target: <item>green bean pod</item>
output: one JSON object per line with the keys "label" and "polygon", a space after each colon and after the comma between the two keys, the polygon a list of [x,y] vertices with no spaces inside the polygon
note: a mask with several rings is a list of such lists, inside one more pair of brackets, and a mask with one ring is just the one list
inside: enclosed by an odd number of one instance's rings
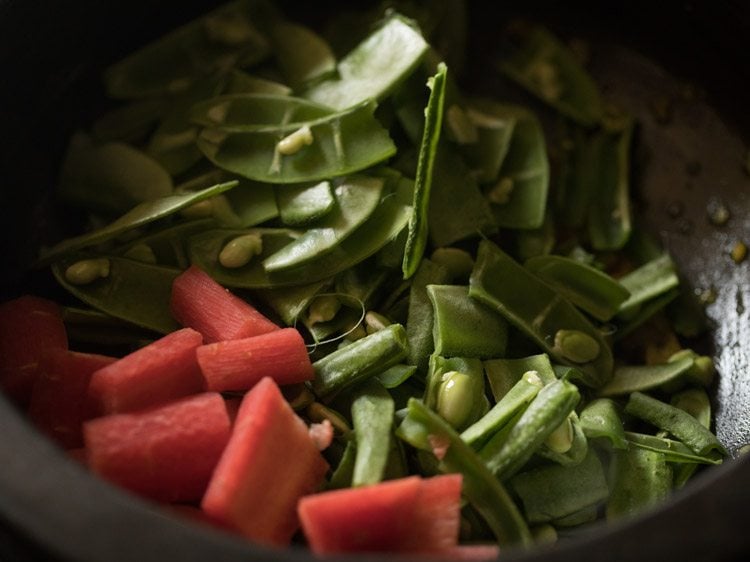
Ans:
{"label": "green bean pod", "polygon": [[639,392],[634,392],[630,396],[625,408],[625,412],[646,421],[663,430],[673,435],[698,455],[705,455],[712,451],[717,451],[722,454],[726,454],[725,449],[714,435],[689,413]]}
{"label": "green bean pod", "polygon": [[354,465],[351,486],[358,486],[378,483],[383,479],[386,466],[388,461],[392,435],[394,410],[394,402],[387,390],[378,382],[374,379],[370,379],[355,390],[351,408],[351,412],[354,432],[356,440],[356,459]]}
{"label": "green bean pod", "polygon": [[356,341],[325,356],[314,363],[315,377],[311,387],[318,397],[328,397],[347,387],[363,381],[379,373],[400,362],[406,357],[408,344],[404,328],[399,324],[392,324],[386,328]]}
{"label": "green bean pod", "polygon": [[446,448],[439,459],[438,466],[441,471],[447,473],[461,473],[463,477],[463,494],[484,519],[501,545],[511,545],[530,546],[531,536],[527,525],[502,483],[493,476],[476,454],[445,421],[418,400],[412,398],[408,403],[407,415],[397,430],[399,437],[418,449],[434,453],[436,444]]}
{"label": "green bean pod", "polygon": [[480,455],[492,473],[502,480],[506,480],[521,469],[553,431],[564,422],[580,400],[580,394],[575,385],[565,381],[554,381],[543,388],[525,410],[515,425],[506,436],[494,436],[480,451]]}
{"label": "green bean pod", "polygon": [[[487,240],[480,242],[477,260],[470,282],[470,295],[499,312],[509,321],[537,342],[542,348],[559,362],[577,367],[585,377],[584,382],[587,386],[599,387],[611,379],[613,362],[611,349],[600,332],[568,301],[502,251],[498,246]],[[585,357],[569,354],[566,346],[559,346],[558,336],[563,332],[586,342]]]}

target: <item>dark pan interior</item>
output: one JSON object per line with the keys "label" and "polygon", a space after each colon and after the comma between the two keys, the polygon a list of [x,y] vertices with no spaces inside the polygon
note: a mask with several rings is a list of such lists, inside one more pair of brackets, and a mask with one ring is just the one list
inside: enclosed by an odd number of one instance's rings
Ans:
{"label": "dark pan interior", "polygon": [[[585,38],[591,46],[591,69],[609,98],[634,113],[640,122],[636,194],[638,217],[671,251],[689,284],[698,292],[715,291],[716,300],[707,307],[713,335],[704,343],[714,355],[720,375],[714,393],[717,435],[733,454],[750,441],[750,314],[750,262],[734,263],[728,253],[735,241],[750,242],[750,175],[746,169],[750,139],[750,115],[744,106],[750,75],[750,5],[743,2],[506,2],[507,6],[471,1],[471,56],[465,79],[478,89],[496,93],[506,87],[489,79],[488,62],[496,51],[499,31],[506,18],[519,15],[547,23],[564,36]],[[65,2],[57,0],[39,3],[0,1],[0,65],[6,77],[1,91],[0,190],[3,298],[22,291],[47,290],[48,278],[23,274],[39,243],[65,228],[53,211],[49,193],[68,135],[75,125],[95,114],[102,103],[97,74],[103,65],[165,29],[207,9],[202,2]],[[0,424],[4,434],[0,448],[0,555],[4,559],[34,559],[42,553],[75,560],[249,560],[313,560],[306,552],[261,552],[235,539],[185,525],[153,511],[144,504],[89,477],[42,438],[0,397]],[[639,558],[730,560],[750,551],[750,540],[744,522],[750,500],[750,467],[748,459],[738,458],[706,472],[650,515],[610,527],[597,526],[551,551],[506,554],[507,560],[629,560]],[[708,209],[719,202],[729,208],[731,219],[719,228],[708,221]],[[668,100],[672,118],[663,124],[652,111],[657,100]],[[317,2],[309,20],[320,22],[337,2]]]}

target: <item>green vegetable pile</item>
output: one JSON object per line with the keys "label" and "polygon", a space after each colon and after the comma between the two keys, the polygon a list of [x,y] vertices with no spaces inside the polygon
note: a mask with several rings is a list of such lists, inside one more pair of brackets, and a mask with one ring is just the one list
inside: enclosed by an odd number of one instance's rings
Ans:
{"label": "green vegetable pile", "polygon": [[45,249],[39,260],[77,300],[64,311],[71,338],[88,344],[134,346],[179,328],[169,311],[170,286],[179,273],[193,264],[285,326],[296,326],[309,340],[316,376],[312,385],[287,388],[290,403],[309,422],[330,419],[337,431],[326,454],[333,469],[327,487],[361,486],[414,473],[460,472],[464,478],[463,540],[524,546],[601,518],[612,520],[640,512],[684,485],[700,466],[721,463],[726,452],[711,431],[709,388],[715,375],[711,359],[689,348],[703,327],[673,261],[636,224],[630,198],[630,153],[637,123],[631,116],[608,107],[582,64],[565,44],[539,25],[524,26],[492,70],[529,95],[526,107],[464,92],[458,74],[465,36],[465,12],[460,2],[390,2],[390,8],[342,15],[325,36],[285,17],[264,2],[239,0],[226,5],[167,34],[107,69],[103,78],[114,108],[71,139],[60,176],[59,195],[66,205],[84,208],[91,218],[87,232]]}

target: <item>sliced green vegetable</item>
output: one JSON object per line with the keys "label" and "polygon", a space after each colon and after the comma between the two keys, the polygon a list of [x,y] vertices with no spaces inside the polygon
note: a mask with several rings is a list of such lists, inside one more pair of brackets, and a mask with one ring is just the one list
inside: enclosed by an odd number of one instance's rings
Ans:
{"label": "sliced green vegetable", "polygon": [[282,222],[289,226],[303,225],[325,216],[336,205],[336,200],[333,195],[330,182],[324,181],[310,185],[288,185],[278,186],[276,194],[280,215]]}
{"label": "sliced green vegetable", "polygon": [[680,441],[676,441],[669,438],[626,431],[625,436],[630,446],[644,449],[664,454],[668,462],[676,463],[703,464],[717,465],[722,463],[723,454],[715,450],[713,450],[704,455],[695,453],[692,449]]}
{"label": "sliced green vegetable", "polygon": [[489,403],[485,395],[484,376],[481,361],[475,358],[457,357],[448,358],[433,354],[430,359],[424,400],[426,405],[435,411],[453,427],[459,432],[481,418],[489,410]]}
{"label": "sliced green vegetable", "polygon": [[666,499],[672,491],[673,471],[667,462],[664,454],[636,447],[631,447],[615,452],[611,467],[611,494],[606,509],[606,516],[608,520],[636,515]]}
{"label": "sliced green vegetable", "polygon": [[506,436],[497,434],[480,450],[480,456],[485,462],[492,473],[502,480],[507,480],[520,470],[553,431],[558,428],[574,409],[580,399],[580,393],[574,385],[566,381],[557,380],[542,388]]}
{"label": "sliced green vegetable", "polygon": [[588,232],[592,247],[597,250],[619,250],[625,245],[631,235],[630,182],[630,146],[632,142],[634,123],[632,118],[627,118],[625,123],[616,131],[603,131],[597,134],[596,143],[596,192],[590,203],[588,218]]}
{"label": "sliced green vegetable", "polygon": [[425,124],[419,153],[411,217],[410,217],[402,267],[403,275],[405,279],[414,275],[422,258],[427,242],[429,229],[428,216],[433,177],[433,172],[438,149],[443,117],[447,67],[441,63],[436,74],[430,78],[427,84],[431,91],[428,103],[425,112]]}
{"label": "sliced green vegetable", "polygon": [[134,143],[144,138],[153,128],[167,107],[167,103],[160,99],[148,99],[146,100],[139,100],[125,105],[119,106],[103,114],[94,121],[91,131],[92,136],[97,143],[105,143],[111,141],[121,141],[127,143]]}
{"label": "sliced green vegetable", "polygon": [[536,116],[527,109],[517,106],[504,105],[486,100],[474,101],[479,109],[499,119],[512,119],[515,123],[512,137],[495,183],[484,190],[490,202],[496,222],[500,227],[519,229],[535,229],[540,227],[544,222],[549,184],[549,167],[543,130]]}
{"label": "sliced green vegetable", "polygon": [[595,268],[573,259],[557,255],[535,257],[524,262],[525,267],[540,277],[571,302],[597,319],[603,321],[611,319],[617,312],[630,295],[629,291],[617,281],[608,275]]}
{"label": "sliced green vegetable", "polygon": [[108,94],[115,98],[137,98],[173,94],[187,89],[195,80],[234,65],[246,66],[259,61],[269,54],[268,42],[253,25],[252,18],[251,1],[239,0],[225,5],[176,29],[143,47],[107,69],[104,78]]}
{"label": "sliced green vegetable", "polygon": [[340,110],[357,105],[368,99],[382,99],[418,66],[429,46],[420,33],[405,18],[395,15],[388,18],[382,26],[365,39],[339,62],[337,69],[337,77],[317,83],[303,93],[303,96],[316,102]]}
{"label": "sliced green vegetable", "polygon": [[479,449],[493,434],[501,429],[516,415],[525,408],[538,393],[544,384],[539,376],[533,371],[527,371],[515,385],[481,418],[461,433],[461,439],[475,449]]}
{"label": "sliced green vegetable", "polygon": [[[600,332],[569,302],[517,263],[492,242],[485,240],[480,243],[476,264],[470,280],[470,295],[502,314],[509,321],[533,339],[556,360],[566,364],[573,364],[585,377],[583,382],[588,386],[597,387],[607,382],[612,376],[612,352]],[[598,345],[598,354],[590,361],[578,363],[565,356],[564,351],[555,345],[555,336],[559,330],[576,331],[588,337]]]}
{"label": "sliced green vegetable", "polygon": [[241,94],[231,94],[214,97],[193,105],[190,111],[190,120],[196,124],[228,132],[253,132],[264,131],[278,127],[299,128],[303,124],[333,115],[335,112],[329,108],[304,99],[285,95],[245,93]]}
{"label": "sliced green vegetable", "polygon": [[496,359],[484,361],[483,365],[495,400],[500,401],[510,390],[527,372],[535,372],[545,385],[551,383],[557,378],[547,353],[527,357],[514,359]]}
{"label": "sliced green vegetable", "polygon": [[173,191],[172,179],[164,168],[150,156],[134,147],[118,141],[106,142],[98,146],[85,133],[77,133],[71,137],[62,166],[58,189],[62,197],[76,204],[91,210],[113,214],[123,213],[135,205],[170,195]]}
{"label": "sliced green vegetable", "polygon": [[625,412],[646,421],[676,437],[698,455],[705,455],[712,451],[717,451],[722,454],[726,454],[725,449],[714,435],[689,413],[639,392],[634,392],[630,396],[625,408]]}
{"label": "sliced green vegetable", "polygon": [[337,183],[334,189],[335,207],[324,217],[319,220],[302,235],[280,250],[263,260],[264,268],[271,274],[276,271],[298,267],[327,253],[349,236],[371,216],[381,199],[384,183],[381,178],[362,176],[350,176]]}
{"label": "sliced green vegetable", "polygon": [[376,379],[387,389],[392,389],[397,387],[412,377],[417,372],[417,367],[413,365],[394,365],[378,375],[376,375]]}
{"label": "sliced green vegetable", "polygon": [[615,369],[612,379],[597,391],[599,396],[612,396],[625,395],[637,391],[644,391],[660,387],[679,379],[693,366],[693,357],[684,357],[678,360],[662,364],[650,365],[620,366]]}
{"label": "sliced green vegetable", "polygon": [[352,486],[358,486],[378,483],[383,479],[388,459],[393,428],[394,402],[387,390],[375,379],[370,379],[355,391],[351,409],[352,421],[357,444],[356,453],[356,459],[353,471]]}
{"label": "sliced green vegetable", "polygon": [[520,498],[527,520],[531,523],[543,523],[568,517],[588,507],[597,505],[608,497],[609,491],[601,462],[592,448],[582,462],[574,466],[563,466],[554,464],[537,468],[519,474],[512,478],[509,484]]}
{"label": "sliced green vegetable", "polygon": [[386,370],[394,365],[399,363],[406,357],[407,347],[406,333],[403,327],[397,323],[386,328],[367,336],[333,352],[320,359],[313,364],[315,371],[315,378],[313,382],[313,390],[318,397],[325,397],[332,395],[346,387],[361,382]]}
{"label": "sliced green vegetable", "polygon": [[462,152],[472,168],[478,171],[477,180],[481,183],[497,182],[502,164],[510,147],[517,120],[517,116],[509,112],[503,115],[498,115],[494,112],[487,113],[478,108],[472,107],[470,101],[466,113],[468,118],[477,131],[477,139],[475,143],[469,144],[462,148]]}
{"label": "sliced green vegetable", "polygon": [[588,403],[581,412],[580,417],[580,424],[587,438],[592,439],[604,438],[609,440],[613,448],[622,449],[627,448],[628,445],[625,436],[623,422],[613,401],[607,398],[599,398]]}
{"label": "sliced green vegetable", "polygon": [[282,83],[252,75],[238,69],[234,69],[225,76],[223,92],[224,95],[239,94],[269,94],[273,95],[286,96],[292,94],[292,89],[288,86]]}
{"label": "sliced green vegetable", "polygon": [[255,288],[266,288],[310,283],[329,278],[361,262],[371,256],[396,237],[406,226],[410,208],[393,194],[385,197],[370,219],[339,245],[323,256],[292,269],[274,272],[272,276],[262,267],[262,260],[290,242],[295,234],[290,231],[281,229],[277,230],[265,229],[263,251],[258,261],[254,261],[242,268],[228,270],[219,264],[218,257],[222,247],[230,238],[249,231],[220,229],[210,230],[192,237],[189,241],[190,260],[206,271],[221,284],[232,287]]}
{"label": "sliced green vegetable", "polygon": [[[433,307],[434,314],[433,333],[434,346],[436,354],[449,357],[456,356],[488,359],[504,356],[506,350],[508,327],[504,318],[475,300],[469,297],[469,287],[456,285],[427,285],[427,292]],[[466,326],[471,326],[471,330],[466,330]]]}
{"label": "sliced green vegetable", "polygon": [[238,181],[231,181],[207,188],[198,192],[169,195],[141,203],[113,222],[102,228],[93,232],[64,240],[51,248],[43,252],[40,260],[45,263],[72,252],[96,245],[115,238],[127,232],[171,215],[194,204],[216,196],[236,186]]}
{"label": "sliced green vegetable", "polygon": [[603,117],[603,106],[597,85],[572,54],[555,36],[541,26],[535,26],[527,35],[518,49],[500,63],[500,69],[508,76],[543,101],[550,105],[562,114],[585,126],[595,126]]}
{"label": "sliced green vegetable", "polygon": [[469,169],[460,156],[446,145],[441,145],[438,149],[434,172],[428,212],[429,238],[433,246],[438,247],[447,246],[466,239],[496,232],[497,226],[488,202],[481,192]]}
{"label": "sliced green vegetable", "polygon": [[424,373],[427,368],[428,359],[434,350],[433,326],[434,322],[434,310],[427,291],[427,287],[432,284],[442,284],[448,282],[448,272],[444,267],[424,258],[420,263],[418,270],[411,280],[408,303],[408,313],[406,327],[409,344],[409,362],[417,366],[420,371]]}
{"label": "sliced green vegetable", "polygon": [[436,454],[436,449],[440,449],[438,466],[442,472],[451,473],[457,472],[463,475],[463,494],[484,519],[501,545],[515,545],[527,546],[531,544],[531,535],[527,525],[505,488],[488,470],[476,454],[445,421],[418,400],[409,399],[407,415],[397,430],[397,435],[416,448]]}
{"label": "sliced green vegetable", "polygon": [[628,318],[636,313],[639,307],[649,301],[678,287],[679,281],[674,263],[668,254],[664,254],[652,260],[620,278],[619,283],[630,292],[630,297],[620,306],[619,315],[624,318]]}
{"label": "sliced green vegetable", "polygon": [[[204,129],[198,139],[198,145],[209,160],[219,167],[251,179],[272,183],[294,183],[311,182],[349,174],[362,170],[389,158],[395,153],[396,148],[386,131],[374,116],[375,103],[365,102],[349,109],[310,121],[273,126],[246,132],[231,132],[214,128]],[[302,147],[295,153],[282,154],[277,146],[282,139],[306,128],[311,138],[309,145]]]}
{"label": "sliced green vegetable", "polygon": [[589,447],[587,438],[578,416],[574,410],[547,438],[536,454],[541,457],[564,466],[575,466],[582,462],[587,455]]}
{"label": "sliced green vegetable", "polygon": [[325,40],[311,29],[298,23],[286,22],[279,22],[272,26],[269,34],[274,54],[281,70],[289,84],[296,89],[303,85],[326,77],[334,73],[336,69],[336,59],[330,47]]}
{"label": "sliced green vegetable", "polygon": [[107,258],[109,262],[109,276],[85,285],[76,285],[69,282],[64,275],[67,267],[86,256],[74,255],[62,259],[52,266],[52,270],[58,282],[74,296],[90,306],[114,317],[163,334],[172,332],[180,328],[170,311],[169,305],[173,280],[182,272],[177,269],[153,265],[113,256]]}

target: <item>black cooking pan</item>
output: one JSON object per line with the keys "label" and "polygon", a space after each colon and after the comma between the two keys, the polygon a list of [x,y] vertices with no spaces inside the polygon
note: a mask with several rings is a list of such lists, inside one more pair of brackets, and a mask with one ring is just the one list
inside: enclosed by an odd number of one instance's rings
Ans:
{"label": "black cooking pan", "polygon": [[[637,519],[612,525],[597,525],[552,549],[504,553],[506,560],[745,560],[750,553],[746,520],[750,498],[750,458],[741,458],[740,449],[750,441],[750,315],[750,263],[734,263],[727,253],[736,240],[750,241],[750,176],[745,169],[750,143],[750,114],[746,109],[750,70],[750,5],[744,2],[526,2],[470,2],[471,53],[464,80],[490,92],[497,86],[486,79],[500,29],[509,16],[521,15],[546,23],[564,36],[587,39],[591,47],[591,69],[609,96],[634,113],[641,122],[635,191],[639,219],[664,242],[694,291],[717,296],[706,309],[713,329],[705,344],[714,356],[720,374],[713,393],[717,434],[734,459],[704,472],[661,507]],[[141,43],[209,8],[205,2],[105,2],[59,0],[39,2],[0,1],[1,139],[2,298],[51,289],[45,276],[24,274],[40,243],[65,232],[69,217],[58,216],[49,196],[68,136],[75,126],[98,112],[102,100],[98,77],[102,67]],[[91,477],[35,432],[4,398],[0,399],[0,560],[62,559],[67,560],[314,560],[306,551],[266,551],[229,536],[178,521]],[[338,3],[316,1],[314,10],[302,8],[311,22],[319,25]],[[716,205],[723,205],[732,213],[728,223],[717,227],[707,217]]]}

